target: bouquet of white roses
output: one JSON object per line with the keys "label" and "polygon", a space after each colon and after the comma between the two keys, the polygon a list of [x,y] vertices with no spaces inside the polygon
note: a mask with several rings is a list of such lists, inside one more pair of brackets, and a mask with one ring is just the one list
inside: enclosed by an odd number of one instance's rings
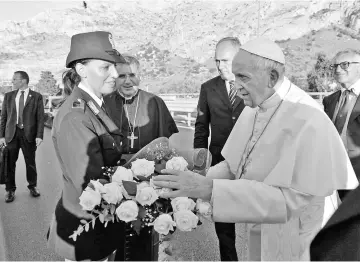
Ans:
{"label": "bouquet of white roses", "polygon": [[[122,221],[126,223],[130,223],[135,232],[139,235],[141,228],[147,227],[153,227],[155,231],[164,236],[173,232],[176,228],[182,231],[191,231],[200,224],[199,215],[210,216],[210,204],[202,201],[199,199],[195,201],[186,197],[179,197],[172,199],[165,199],[160,197],[161,193],[170,189],[155,187],[152,181],[152,177],[158,175],[162,169],[188,170],[186,169],[201,171],[201,166],[208,166],[209,164],[204,165],[205,160],[209,162],[209,155],[205,158],[204,151],[197,150],[196,154],[193,150],[190,158],[188,153],[181,157],[174,148],[170,148],[168,139],[164,138],[158,138],[140,151],[122,167],[112,167],[104,168],[104,174],[110,175],[110,183],[103,184],[98,180],[92,180],[80,196],[80,204],[83,209],[94,215],[94,217],[91,221],[81,220],[81,224],[78,228],[70,237],[75,241],[78,235],[85,231],[91,230],[90,223],[94,228],[96,219],[99,219],[106,227],[108,223],[113,223],[116,221]],[[203,159],[201,162],[199,158]]]}

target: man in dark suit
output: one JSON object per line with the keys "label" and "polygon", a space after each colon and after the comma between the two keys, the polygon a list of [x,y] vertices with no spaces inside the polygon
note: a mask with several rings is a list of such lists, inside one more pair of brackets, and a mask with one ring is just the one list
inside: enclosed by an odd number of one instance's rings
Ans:
{"label": "man in dark suit", "polygon": [[[211,138],[209,150],[212,155],[212,166],[224,160],[221,154],[222,149],[234,125],[245,106],[243,100],[237,95],[237,91],[234,86],[234,76],[232,73],[232,60],[239,50],[240,46],[239,39],[232,37],[227,37],[220,40],[216,46],[215,56],[216,66],[220,75],[202,84],[198,104],[198,113],[195,125],[194,148],[208,148],[208,138],[211,130]],[[238,261],[235,245],[235,224],[231,223],[215,223],[215,227],[219,242],[221,261]]]}
{"label": "man in dark suit", "polygon": [[33,91],[28,87],[29,77],[27,73],[23,71],[18,71],[14,73],[13,80],[14,91],[6,93],[3,101],[0,124],[0,146],[6,146],[8,149],[8,163],[9,169],[6,181],[6,191],[5,202],[12,202],[15,198],[15,192],[16,188],[15,179],[15,170],[20,148],[22,150],[26,165],[26,176],[29,184],[28,187],[32,196],[35,197],[41,196],[37,187],[37,175],[35,157],[35,153],[38,146],[42,143],[44,128],[44,110],[43,99],[41,94]]}
{"label": "man in dark suit", "polygon": [[[335,125],[344,143],[352,164],[354,170],[358,179],[360,175],[360,91],[361,87],[359,67],[360,58],[360,54],[357,50],[348,49],[338,53],[333,60],[331,67],[334,71],[334,78],[341,84],[341,89],[330,95],[324,98],[323,103],[325,112],[326,112]],[[342,200],[347,192],[348,191],[340,190],[339,195]]]}
{"label": "man in dark suit", "polygon": [[311,244],[310,250],[311,260],[314,261],[360,261],[360,188],[358,187],[350,192],[345,198],[343,202],[329,220],[322,230],[315,237]]}

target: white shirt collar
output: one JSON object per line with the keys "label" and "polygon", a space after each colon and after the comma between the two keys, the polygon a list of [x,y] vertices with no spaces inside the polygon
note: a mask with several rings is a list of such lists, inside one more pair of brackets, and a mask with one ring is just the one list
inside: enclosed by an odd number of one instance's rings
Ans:
{"label": "white shirt collar", "polygon": [[80,83],[79,82],[78,87],[90,95],[93,100],[95,100],[95,101],[99,106],[100,107],[102,106],[103,102],[103,97],[101,98],[97,97],[91,89],[90,89],[82,83]]}
{"label": "white shirt collar", "polygon": [[[360,95],[361,84],[361,80],[360,79],[358,80],[348,88],[350,90],[356,95],[358,95],[356,96]],[[342,87],[341,89],[342,93],[346,90],[346,88]]]}
{"label": "white shirt collar", "polygon": [[262,110],[266,110],[275,106],[278,105],[281,100],[283,100],[287,93],[290,85],[290,81],[288,80],[285,76],[281,84],[279,84],[274,87],[275,91],[275,93],[274,94],[259,105],[258,108]]}
{"label": "white shirt collar", "polygon": [[26,89],[22,90],[18,89],[17,95],[21,95],[21,91],[24,91],[24,95],[26,98],[29,93],[30,88],[28,86]]}

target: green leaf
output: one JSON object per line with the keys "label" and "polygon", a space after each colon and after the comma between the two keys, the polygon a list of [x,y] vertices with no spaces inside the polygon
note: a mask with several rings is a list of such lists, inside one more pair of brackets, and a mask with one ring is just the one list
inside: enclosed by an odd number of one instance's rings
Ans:
{"label": "green leaf", "polygon": [[112,204],[110,210],[110,214],[114,215],[112,214],[114,214],[116,209],[115,205]]}
{"label": "green leaf", "polygon": [[89,223],[85,224],[85,231],[88,232],[89,230]]}
{"label": "green leaf", "polygon": [[124,188],[130,196],[136,196],[137,190],[137,183],[130,181],[123,181],[123,186]]}
{"label": "green leaf", "polygon": [[87,224],[87,221],[83,219],[79,221],[83,224]]}
{"label": "green leaf", "polygon": [[90,181],[87,186],[94,190],[95,190],[95,187],[94,186]]}
{"label": "green leaf", "polygon": [[146,213],[146,209],[142,206],[139,206],[138,218],[140,219],[140,220],[144,218]]}
{"label": "green leaf", "polygon": [[137,220],[131,222],[133,226],[133,228],[136,232],[139,236],[140,235],[141,225],[141,220],[137,219]]}
{"label": "green leaf", "polygon": [[71,238],[72,238],[74,242],[75,240],[76,242],[77,236],[77,231],[74,231],[74,233],[68,237]]}
{"label": "green leaf", "polygon": [[102,214],[101,212],[95,209],[91,211],[99,215]]}
{"label": "green leaf", "polygon": [[161,170],[165,169],[166,165],[166,161],[162,160],[161,163],[157,164],[155,164],[155,170],[157,173],[161,173]]}
{"label": "green leaf", "polygon": [[103,214],[105,217],[108,213],[108,209],[103,209],[102,215]]}
{"label": "green leaf", "polygon": [[103,223],[104,223],[104,215],[102,214],[100,214],[99,217],[100,222]]}
{"label": "green leaf", "polygon": [[109,222],[110,221],[113,219],[114,215],[108,214],[105,216],[105,221]]}
{"label": "green leaf", "polygon": [[93,218],[92,223],[92,227],[94,230],[96,219],[97,218]]}
{"label": "green leaf", "polygon": [[149,177],[141,176],[137,176],[137,178],[141,181],[150,181],[150,178]]}
{"label": "green leaf", "polygon": [[77,230],[77,234],[80,235],[84,230],[83,226],[79,225]]}

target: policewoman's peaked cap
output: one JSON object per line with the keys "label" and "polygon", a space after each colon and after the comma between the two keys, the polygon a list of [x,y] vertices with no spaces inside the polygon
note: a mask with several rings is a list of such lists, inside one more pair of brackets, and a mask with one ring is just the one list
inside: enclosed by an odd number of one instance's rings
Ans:
{"label": "policewoman's peaked cap", "polygon": [[112,34],[108,32],[102,31],[96,31],[94,32],[90,32],[77,34],[72,36],[71,40],[71,44],[70,51],[67,57],[66,62],[66,67],[69,68],[72,63],[77,60],[84,59],[98,59],[114,63],[126,63],[123,57],[115,48]]}

